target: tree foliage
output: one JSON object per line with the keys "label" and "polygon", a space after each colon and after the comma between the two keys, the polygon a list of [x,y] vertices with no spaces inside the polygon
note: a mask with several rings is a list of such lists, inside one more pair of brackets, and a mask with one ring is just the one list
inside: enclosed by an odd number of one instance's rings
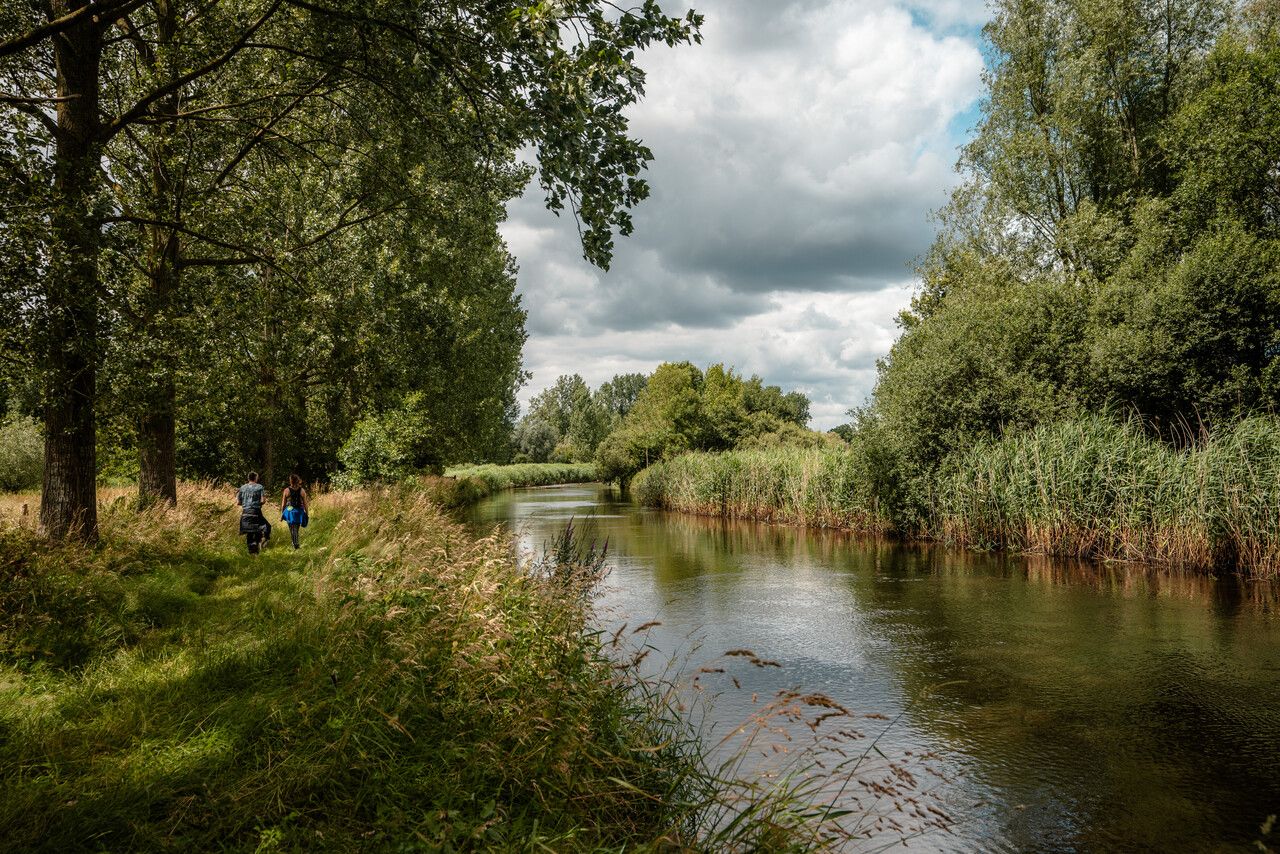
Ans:
{"label": "tree foliage", "polygon": [[[6,364],[20,366],[5,381],[7,395],[44,415],[47,465],[41,514],[49,533],[94,535],[97,437],[138,450],[142,491],[172,499],[175,471],[218,476],[249,461],[269,472],[298,466],[323,477],[355,423],[403,411],[429,420],[433,459],[473,456],[504,440],[513,414],[524,319],[513,291],[514,268],[496,231],[504,206],[535,173],[553,210],[570,210],[580,225],[584,257],[607,267],[616,235],[631,231],[630,208],[648,194],[641,173],[652,153],[629,133],[626,111],[644,93],[638,51],[699,40],[700,16],[669,17],[651,0],[626,11],[596,0],[530,4],[513,0],[410,4],[371,0],[333,4],[308,0],[238,0],[213,4],[171,0],[60,0],[47,4],[8,4],[0,15],[0,157],[5,215],[0,231]],[[527,148],[537,165],[524,168],[517,155]]]}
{"label": "tree foliage", "polygon": [[908,470],[930,470],[949,454],[1003,430],[1091,411],[1135,412],[1166,439],[1196,425],[1229,422],[1276,405],[1280,391],[1280,94],[1280,33],[1267,3],[1242,6],[1217,0],[1003,0],[986,31],[992,50],[983,120],[959,163],[965,180],[941,213],[938,239],[922,266],[923,288],[902,320],[903,334],[883,363],[870,412],[876,439]]}
{"label": "tree foliage", "polygon": [[626,484],[635,473],[654,462],[691,450],[727,450],[754,442],[765,444],[801,444],[816,435],[805,429],[809,418],[809,401],[801,392],[784,392],[777,386],[766,386],[758,376],[743,379],[735,370],[720,363],[709,366],[705,372],[689,362],[663,363],[653,373],[631,408],[597,447],[595,459],[599,477]]}

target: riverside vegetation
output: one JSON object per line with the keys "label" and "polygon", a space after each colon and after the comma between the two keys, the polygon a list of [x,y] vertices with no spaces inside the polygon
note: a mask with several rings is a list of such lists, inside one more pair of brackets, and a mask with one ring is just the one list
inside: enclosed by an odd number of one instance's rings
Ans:
{"label": "riverside vegetation", "polygon": [[933,538],[967,547],[1004,547],[1051,555],[1160,562],[1193,569],[1235,568],[1263,576],[1280,576],[1280,419],[1257,416],[1196,438],[1181,449],[1152,438],[1139,424],[1093,417],[1036,426],[982,442],[947,459],[930,477],[911,480],[909,487],[882,469],[875,450],[856,437],[850,447],[688,454],[653,465],[637,475],[633,488],[638,498],[651,505],[684,512],[839,528],[870,534]]}
{"label": "riverside vegetation", "polygon": [[588,464],[547,464],[528,463],[511,465],[485,465],[461,467],[446,470],[446,475],[457,480],[457,495],[450,503],[458,505],[470,504],[492,493],[511,488],[543,486],[590,482],[596,480],[595,466]]}
{"label": "riverside vegetation", "polygon": [[[1276,488],[1280,392],[1280,180],[1280,6],[1273,2],[1239,3],[1205,0],[1116,4],[1102,0],[1000,1],[984,31],[990,53],[981,118],[960,155],[960,183],[938,216],[939,233],[918,269],[921,282],[867,405],[837,430],[842,448],[751,452],[716,426],[723,409],[696,375],[684,390],[640,391],[634,411],[647,409],[646,420],[630,416],[599,444],[596,459],[601,475],[624,484],[649,463],[659,463],[635,485],[651,501],[676,508],[940,538],[964,544],[1276,574],[1280,500]],[[794,431],[776,444],[823,444],[809,433]],[[688,450],[724,453],[680,458]]]}
{"label": "riverside vegetation", "polygon": [[[176,508],[155,504],[140,514],[121,489],[103,507],[101,542],[94,548],[50,542],[20,523],[0,527],[0,735],[0,833],[13,850],[299,850],[665,850],[688,847],[809,851],[848,842],[847,811],[819,805],[847,777],[861,773],[875,790],[911,794],[892,767],[876,772],[850,760],[835,774],[751,782],[708,767],[707,754],[669,686],[638,676],[639,650],[591,630],[589,604],[604,555],[569,529],[533,565],[518,565],[505,533],[478,537],[441,513],[427,481],[421,487],[319,496],[302,552],[268,547],[259,559],[244,556],[225,491],[183,485]],[[751,741],[772,730],[771,717],[838,719],[850,714],[821,695],[790,692],[743,730]]]}

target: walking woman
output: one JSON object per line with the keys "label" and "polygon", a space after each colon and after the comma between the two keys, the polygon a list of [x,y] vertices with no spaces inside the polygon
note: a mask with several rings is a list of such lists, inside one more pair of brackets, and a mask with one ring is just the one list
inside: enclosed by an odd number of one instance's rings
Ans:
{"label": "walking woman", "polygon": [[299,549],[300,529],[308,524],[309,497],[303,487],[301,478],[296,474],[290,474],[289,479],[289,485],[284,491],[282,496],[281,517],[288,525],[294,549]]}

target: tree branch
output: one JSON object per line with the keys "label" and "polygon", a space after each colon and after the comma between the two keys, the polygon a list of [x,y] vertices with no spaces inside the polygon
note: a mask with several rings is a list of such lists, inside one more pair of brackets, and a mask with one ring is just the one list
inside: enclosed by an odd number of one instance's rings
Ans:
{"label": "tree branch", "polygon": [[[16,54],[76,25],[81,19],[94,16],[100,12],[110,9],[114,4],[108,2],[96,4],[89,3],[62,17],[48,21],[24,34],[0,43],[0,58]],[[125,5],[137,2],[140,6],[139,0],[126,0]]]}
{"label": "tree branch", "polygon": [[268,132],[280,121],[290,113],[310,94],[320,87],[329,78],[327,71],[309,87],[294,98],[286,107],[258,129],[244,144],[228,164],[224,167],[210,184],[206,191],[211,191],[221,185],[226,178],[265,137]]}
{"label": "tree branch", "polygon": [[122,128],[135,121],[146,113],[152,104],[177,91],[189,83],[212,73],[232,59],[249,41],[254,34],[275,14],[283,0],[274,0],[255,22],[242,32],[233,44],[217,57],[201,67],[178,77],[148,94],[141,99],[130,109],[108,122],[104,123],[103,141],[109,140]]}
{"label": "tree branch", "polygon": [[39,120],[47,132],[52,136],[58,135],[58,126],[54,118],[48,115],[37,107],[35,104],[20,100],[15,101],[14,100],[4,101],[14,109]]}

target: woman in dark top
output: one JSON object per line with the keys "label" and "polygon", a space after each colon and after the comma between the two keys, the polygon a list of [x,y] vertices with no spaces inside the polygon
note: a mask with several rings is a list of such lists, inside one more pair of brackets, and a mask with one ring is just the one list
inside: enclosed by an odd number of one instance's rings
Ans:
{"label": "woman in dark top", "polygon": [[306,525],[309,508],[309,498],[306,491],[303,487],[301,478],[296,474],[290,474],[289,479],[289,485],[284,491],[282,496],[281,517],[288,525],[294,548],[299,548],[300,528]]}

